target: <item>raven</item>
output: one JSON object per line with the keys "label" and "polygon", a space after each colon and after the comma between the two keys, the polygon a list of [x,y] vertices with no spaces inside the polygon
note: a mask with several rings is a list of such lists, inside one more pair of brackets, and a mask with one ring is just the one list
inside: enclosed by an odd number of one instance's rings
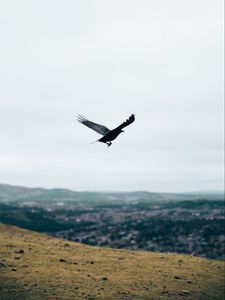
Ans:
{"label": "raven", "polygon": [[105,143],[109,146],[107,147],[111,146],[112,142],[111,141],[117,138],[117,137],[121,132],[125,132],[122,129],[127,126],[134,122],[135,118],[134,114],[132,114],[128,119],[119,126],[111,130],[104,126],[90,121],[83,116],[82,115],[78,115],[77,119],[78,121],[79,122],[92,129],[102,135],[104,136],[95,142],[97,142],[98,141],[104,143]]}

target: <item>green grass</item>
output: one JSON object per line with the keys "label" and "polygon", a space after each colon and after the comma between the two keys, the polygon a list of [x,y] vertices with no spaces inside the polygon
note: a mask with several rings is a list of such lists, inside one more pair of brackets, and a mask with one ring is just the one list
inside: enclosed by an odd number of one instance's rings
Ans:
{"label": "green grass", "polygon": [[119,299],[129,300],[165,299],[222,300],[224,293],[224,261],[203,259],[184,255],[121,250],[93,247],[71,242],[11,226],[0,224],[0,300],[23,299],[63,300],[90,299],[114,300]]}

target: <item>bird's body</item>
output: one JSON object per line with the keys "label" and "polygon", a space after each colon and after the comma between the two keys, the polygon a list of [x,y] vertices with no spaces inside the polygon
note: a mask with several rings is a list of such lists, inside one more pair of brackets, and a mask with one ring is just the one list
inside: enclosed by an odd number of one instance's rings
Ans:
{"label": "bird's body", "polygon": [[[114,140],[115,139],[116,139],[118,135],[122,132],[123,132],[123,131],[116,129],[114,129],[108,132],[108,133],[98,140],[99,142],[108,143],[108,146],[110,146],[111,144],[110,142]],[[110,143],[110,145],[109,144]]]}
{"label": "bird's body", "polygon": [[98,140],[97,141],[105,143],[109,146],[108,147],[113,143],[110,142],[117,138],[118,135],[123,131],[122,129],[127,126],[134,122],[135,118],[134,114],[132,114],[128,119],[119,126],[112,130],[111,130],[104,126],[90,121],[88,120],[84,117],[80,115],[78,117],[78,121],[83,124],[99,133],[103,135],[103,137]]}

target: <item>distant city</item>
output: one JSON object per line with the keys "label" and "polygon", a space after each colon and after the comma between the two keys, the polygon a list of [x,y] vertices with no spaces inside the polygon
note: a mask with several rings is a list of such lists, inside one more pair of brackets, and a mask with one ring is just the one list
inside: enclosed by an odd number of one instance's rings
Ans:
{"label": "distant city", "polygon": [[127,193],[109,193],[77,192],[61,189],[54,189],[50,190],[38,188],[32,189],[7,185],[0,185],[0,222],[10,224],[74,241],[97,246],[161,252],[172,252],[189,254],[195,256],[220,259],[225,259],[225,236],[224,193],[220,192],[201,192],[180,194],[168,193],[135,192]]}

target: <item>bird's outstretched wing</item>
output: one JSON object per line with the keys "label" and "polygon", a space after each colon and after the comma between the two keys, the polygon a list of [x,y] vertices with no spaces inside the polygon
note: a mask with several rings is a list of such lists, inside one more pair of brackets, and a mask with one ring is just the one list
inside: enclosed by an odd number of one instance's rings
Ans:
{"label": "bird's outstretched wing", "polygon": [[134,122],[135,118],[135,116],[133,113],[128,119],[115,129],[120,129],[120,130]]}
{"label": "bird's outstretched wing", "polygon": [[78,121],[79,122],[92,129],[102,135],[108,134],[107,133],[111,130],[106,127],[102,125],[98,124],[88,120],[83,116],[82,115],[78,115],[77,119]]}

